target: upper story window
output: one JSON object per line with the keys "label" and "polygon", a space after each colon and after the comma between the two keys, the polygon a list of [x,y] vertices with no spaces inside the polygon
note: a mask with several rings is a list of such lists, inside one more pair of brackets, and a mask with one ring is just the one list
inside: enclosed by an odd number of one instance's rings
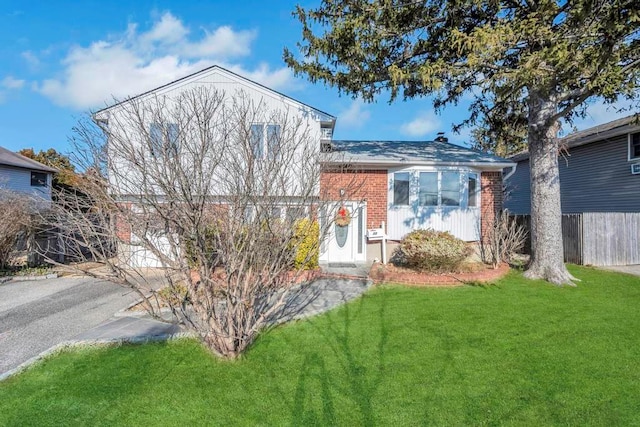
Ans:
{"label": "upper story window", "polygon": [[634,134],[630,134],[629,137],[629,160],[635,160],[640,159],[640,133],[636,133]]}
{"label": "upper story window", "polygon": [[177,154],[179,147],[179,132],[178,125],[174,123],[151,123],[150,128],[150,133],[151,151],[154,156],[160,156],[164,153]]}
{"label": "upper story window", "polygon": [[260,159],[266,157],[274,157],[279,154],[281,146],[281,126],[276,124],[255,123],[251,125],[250,132],[250,142],[254,158]]}
{"label": "upper story window", "polygon": [[47,173],[43,172],[38,172],[32,171],[31,174],[31,186],[34,187],[46,187],[47,185]]}

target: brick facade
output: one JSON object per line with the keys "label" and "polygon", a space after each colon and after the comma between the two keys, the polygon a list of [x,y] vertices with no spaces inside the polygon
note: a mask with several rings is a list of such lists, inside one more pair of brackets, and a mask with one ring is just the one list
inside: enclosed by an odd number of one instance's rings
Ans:
{"label": "brick facade", "polygon": [[[131,242],[131,228],[129,224],[123,219],[121,215],[116,215],[116,235],[122,242],[129,243]],[[131,209],[131,203],[125,203],[121,205],[122,210],[127,210]]]}
{"label": "brick facade", "polygon": [[[335,171],[323,171],[321,175],[320,184],[320,189],[322,197],[328,200],[366,200],[367,204],[367,228],[379,228],[382,221],[387,221],[387,207],[388,183],[387,170],[339,170]],[[340,189],[344,189],[344,195],[340,195]]]}
{"label": "brick facade", "polygon": [[496,214],[502,210],[503,202],[502,173],[498,171],[494,172],[481,172],[481,236],[484,237],[493,224],[496,217]]}

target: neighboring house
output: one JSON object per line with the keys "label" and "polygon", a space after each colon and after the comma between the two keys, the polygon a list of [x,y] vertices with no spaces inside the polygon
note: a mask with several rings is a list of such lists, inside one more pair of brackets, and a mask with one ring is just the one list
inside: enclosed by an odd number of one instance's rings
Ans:
{"label": "neighboring house", "polygon": [[53,175],[57,170],[34,160],[0,147],[0,189],[22,193],[42,199],[49,202],[51,201],[51,190]]}
{"label": "neighboring house", "polygon": [[[571,134],[559,140],[562,150],[558,157],[560,177],[562,212],[566,214],[571,213],[598,212],[640,212],[640,125],[637,114]],[[506,186],[505,207],[514,214],[530,214],[530,177],[528,152],[522,152],[509,159],[517,163],[516,171],[505,182]]]}
{"label": "neighboring house", "polygon": [[[563,216],[562,227],[565,261],[579,264],[602,265],[640,264],[640,242],[637,237],[640,232],[640,126],[637,114],[568,135],[560,140],[561,150],[558,156],[562,210]],[[517,163],[516,171],[505,180],[505,207],[513,214],[530,215],[530,170],[528,153],[524,152],[510,158]]]}
{"label": "neighboring house", "polygon": [[[323,168],[319,184],[320,194],[328,194],[335,208],[347,209],[350,219],[348,225],[332,228],[327,240],[323,242],[320,259],[324,262],[352,263],[380,256],[380,244],[367,230],[381,228],[384,222],[388,239],[399,240],[412,230],[422,228],[448,231],[465,241],[477,241],[498,210],[502,209],[502,168],[514,167],[514,163],[497,157],[447,143],[444,137],[438,137],[436,141],[332,141],[332,134],[337,118],[217,66],[201,71],[130,99],[164,96],[171,97],[193,87],[206,86],[232,93],[239,90],[257,103],[265,104],[271,109],[292,112],[302,119],[311,136],[310,140]],[[123,102],[97,112],[94,118],[112,131]],[[259,147],[260,153],[267,148],[268,135],[279,131],[278,123],[264,123],[256,132],[265,143]],[[126,183],[111,182],[112,186],[119,188],[118,194],[135,194],[135,184],[128,187]],[[153,256],[147,253],[132,262],[152,266],[158,265]],[[168,140],[176,130],[166,125],[163,130]],[[152,140],[157,130],[151,122],[148,130]],[[359,182],[355,191],[352,182]]]}

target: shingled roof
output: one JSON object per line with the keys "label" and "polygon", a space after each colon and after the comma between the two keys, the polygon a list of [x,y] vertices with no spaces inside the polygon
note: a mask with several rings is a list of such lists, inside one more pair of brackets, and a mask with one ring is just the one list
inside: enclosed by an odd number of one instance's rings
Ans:
{"label": "shingled roof", "polygon": [[0,146],[0,165],[3,165],[32,170],[42,171],[54,173],[57,172],[57,169],[48,166],[34,160],[11,151]]}
{"label": "shingled roof", "polygon": [[483,152],[441,141],[369,141],[335,140],[331,142],[331,154],[327,153],[324,161],[333,162],[346,162],[354,164],[383,165],[452,165],[485,167],[495,169],[514,166],[514,163],[506,159]]}
{"label": "shingled roof", "polygon": [[[610,138],[631,132],[636,132],[640,131],[640,112],[632,115],[609,122],[586,129],[570,134],[560,139],[560,144],[570,149],[571,148]],[[518,162],[517,161],[525,160],[529,158],[529,154],[526,150],[515,154],[508,159]]]}

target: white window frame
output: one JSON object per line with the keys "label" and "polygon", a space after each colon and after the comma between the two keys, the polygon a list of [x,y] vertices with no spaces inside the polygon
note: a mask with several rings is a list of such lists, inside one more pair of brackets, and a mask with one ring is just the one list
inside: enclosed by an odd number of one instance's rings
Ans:
{"label": "white window frame", "polygon": [[[275,158],[278,153],[274,153],[269,143],[269,131],[270,127],[277,127],[277,133],[278,145],[281,145],[282,133],[282,126],[277,123],[255,122],[250,124],[250,141],[252,152],[254,155],[255,159]],[[258,150],[252,145],[254,144],[253,137],[253,127],[261,127],[261,138],[260,138]]]}
{"label": "white window frame", "polygon": [[638,137],[638,142],[640,145],[640,132],[637,132],[633,133],[629,133],[628,136],[628,161],[633,162],[638,161],[640,160],[640,156],[632,156],[633,150],[633,139],[634,135]]}
{"label": "white window frame", "polygon": [[[393,199],[392,206],[411,206],[411,187],[412,187],[411,183],[413,178],[411,171],[400,170],[390,173],[391,178],[392,182],[390,186],[391,194],[391,198]],[[408,181],[409,182],[408,191],[407,204],[403,204],[397,205],[395,199],[395,174],[408,174],[409,178]]]}
{"label": "white window frame", "polygon": [[[389,190],[388,197],[390,208],[410,208],[415,205],[420,209],[479,209],[480,201],[480,182],[481,172],[477,170],[465,168],[429,167],[413,167],[409,168],[388,169],[388,186]],[[420,180],[420,173],[428,173],[426,172],[437,173],[438,197],[438,205],[419,205]],[[442,205],[442,173],[452,172],[459,174],[459,205]],[[394,200],[395,194],[394,187],[396,173],[409,173],[409,205],[397,205]],[[475,193],[476,206],[469,206],[469,196],[468,181],[470,176],[475,177],[477,185]]]}
{"label": "white window frame", "polygon": [[168,153],[171,155],[177,155],[180,149],[179,136],[179,128],[177,123],[165,122],[152,122],[149,126],[149,134],[151,149],[151,154],[155,157],[161,157],[163,153]]}
{"label": "white window frame", "polygon": [[[463,191],[466,193],[466,209],[479,209],[481,202],[481,172],[469,171],[466,174],[466,180]],[[476,186],[474,194],[475,206],[469,206],[469,202],[471,195],[469,188],[469,180],[471,177],[475,177]]]}

